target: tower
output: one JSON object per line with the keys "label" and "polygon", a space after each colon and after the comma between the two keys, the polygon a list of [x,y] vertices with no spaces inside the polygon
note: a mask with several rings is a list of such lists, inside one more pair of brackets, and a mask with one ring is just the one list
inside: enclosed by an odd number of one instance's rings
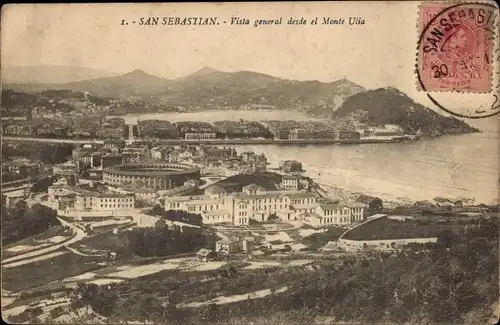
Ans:
{"label": "tower", "polygon": [[127,145],[133,144],[136,140],[136,137],[139,135],[138,130],[138,121],[137,119],[136,123],[128,124],[125,126],[125,130],[124,134],[126,139]]}

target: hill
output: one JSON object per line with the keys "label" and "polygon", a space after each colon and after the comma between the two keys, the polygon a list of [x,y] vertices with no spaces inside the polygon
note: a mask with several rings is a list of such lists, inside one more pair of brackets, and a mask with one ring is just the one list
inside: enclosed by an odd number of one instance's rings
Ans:
{"label": "hill", "polygon": [[171,81],[170,80],[158,77],[148,74],[141,70],[136,70],[119,76],[102,78],[91,79],[69,83],[53,84],[23,84],[19,83],[11,84],[7,84],[4,88],[10,88],[17,91],[32,92],[38,92],[46,90],[51,90],[62,89],[83,92],[88,92],[93,95],[97,96],[122,98],[131,96],[143,98],[147,97],[151,94],[159,93],[166,88]]}
{"label": "hill", "polygon": [[404,129],[406,133],[413,134],[419,132],[425,135],[431,135],[435,136],[445,134],[478,132],[478,130],[464,122],[453,117],[445,117],[430,109],[414,101],[405,94],[394,88],[381,88],[379,89],[366,91],[358,93],[346,99],[337,111],[334,112],[334,117],[346,117],[352,115],[362,116],[359,121],[370,124],[398,124]]}
{"label": "hill", "polygon": [[330,117],[333,110],[337,108],[342,101],[349,96],[364,90],[364,88],[348,80],[344,79],[329,83],[324,83],[317,81],[301,81],[284,79],[260,73],[250,71],[224,72],[206,67],[186,77],[177,79],[170,85],[168,90],[157,96],[158,101],[168,103],[190,106],[197,106],[208,109],[223,108],[257,109],[261,108],[280,109],[290,109],[304,111],[317,116]]}
{"label": "hill", "polygon": [[249,71],[225,72],[206,67],[187,76],[173,80],[163,79],[138,70],[119,76],[104,78],[100,78],[68,83],[54,84],[22,83],[6,84],[5,87],[24,92],[37,92],[49,89],[66,89],[76,91],[86,91],[96,96],[127,98],[131,96],[149,100],[152,104],[169,105],[181,105],[197,109],[215,109],[219,108],[246,109],[266,108],[271,109],[290,109],[304,111],[317,116],[330,117],[333,110],[337,108],[345,98],[364,90],[361,86],[345,79],[329,83],[324,83],[317,81],[301,81],[284,79],[260,73]]}
{"label": "hill", "polygon": [[67,83],[90,79],[106,77],[111,77],[119,75],[119,73],[96,69],[81,67],[50,65],[39,65],[35,66],[10,66],[2,67],[2,83],[39,83],[43,84],[62,83]]}

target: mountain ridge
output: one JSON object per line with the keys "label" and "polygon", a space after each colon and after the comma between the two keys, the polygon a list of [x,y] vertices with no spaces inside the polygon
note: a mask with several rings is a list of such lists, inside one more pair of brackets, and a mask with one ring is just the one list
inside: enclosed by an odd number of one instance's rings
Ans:
{"label": "mountain ridge", "polygon": [[[345,78],[326,83],[315,80],[301,81],[281,78],[262,73],[250,71],[225,72],[208,67],[204,67],[186,76],[175,79],[167,79],[150,74],[138,69],[117,76],[91,79],[63,84],[8,84],[3,87],[26,92],[66,89],[81,92],[88,92],[93,95],[123,99],[138,98],[157,107],[166,106],[183,106],[195,111],[214,109],[254,109],[263,108],[301,111],[311,116],[327,118],[346,117],[355,115],[359,122],[371,124],[400,124],[407,133],[414,134],[418,132],[428,135],[438,135],[448,133],[476,132],[477,129],[453,117],[446,117],[416,102],[398,89],[391,87],[368,90]],[[144,108],[136,108],[133,113],[145,113]]]}
{"label": "mountain ridge", "polygon": [[160,105],[176,105],[209,109],[230,107],[235,108],[261,106],[279,109],[295,109],[314,110],[323,116],[330,116],[334,106],[338,106],[338,97],[344,98],[365,89],[346,79],[326,83],[315,80],[301,81],[281,78],[262,73],[245,70],[233,72],[225,72],[208,67],[204,67],[182,78],[172,79],[161,78],[138,69],[117,76],[91,79],[61,84],[8,83],[4,86],[17,91],[30,92],[37,92],[45,90],[66,89],[74,91],[87,92],[97,96],[122,98],[139,97]]}
{"label": "mountain ridge", "polygon": [[120,75],[120,73],[101,69],[96,69],[78,66],[52,65],[20,66],[10,65],[1,67],[2,77],[2,83],[39,83],[43,84],[50,83],[67,83],[91,79],[103,77],[110,77]]}

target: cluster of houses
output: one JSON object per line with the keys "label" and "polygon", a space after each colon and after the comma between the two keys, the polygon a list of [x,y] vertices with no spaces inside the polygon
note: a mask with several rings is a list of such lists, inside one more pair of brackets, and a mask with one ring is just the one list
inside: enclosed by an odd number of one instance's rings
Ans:
{"label": "cluster of houses", "polygon": [[264,154],[259,155],[250,151],[242,152],[239,156],[234,148],[211,146],[179,145],[181,146],[162,145],[151,148],[151,159],[157,161],[180,162],[188,163],[208,168],[218,168],[222,170],[228,170],[233,172],[244,173],[265,172],[267,169],[268,161]]}
{"label": "cluster of houses", "polygon": [[199,260],[205,262],[212,259],[223,259],[231,256],[244,254],[248,258],[257,258],[274,253],[293,252],[298,253],[307,250],[307,246],[303,244],[291,242],[290,243],[274,244],[267,240],[266,240],[264,236],[254,235],[250,235],[248,236],[233,236],[222,239],[216,242],[213,250],[205,248],[200,249],[196,254]]}
{"label": "cluster of houses", "polygon": [[5,173],[12,173],[17,175],[21,177],[25,177],[36,174],[40,172],[43,165],[40,161],[35,161],[28,159],[24,157],[11,157],[10,159],[6,159],[2,161],[2,171],[5,176]]}

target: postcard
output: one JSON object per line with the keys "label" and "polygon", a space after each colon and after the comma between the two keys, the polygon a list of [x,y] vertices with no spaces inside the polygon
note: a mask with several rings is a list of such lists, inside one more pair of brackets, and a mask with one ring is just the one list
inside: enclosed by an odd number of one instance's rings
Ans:
{"label": "postcard", "polygon": [[493,324],[499,321],[500,51],[500,11],[495,1],[453,0],[441,1],[249,2],[178,3],[8,4],[1,8],[1,141],[2,153],[1,316],[7,323],[100,324]]}

